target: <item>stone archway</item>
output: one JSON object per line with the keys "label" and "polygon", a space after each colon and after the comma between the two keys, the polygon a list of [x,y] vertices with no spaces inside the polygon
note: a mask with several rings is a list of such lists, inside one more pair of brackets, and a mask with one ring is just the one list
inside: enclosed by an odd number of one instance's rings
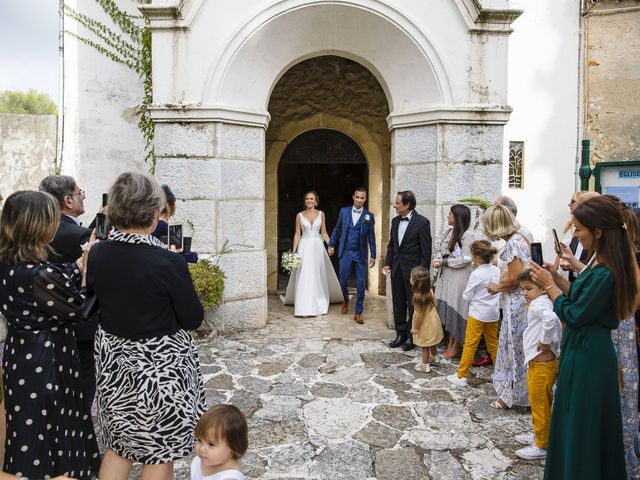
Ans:
{"label": "stone archway", "polygon": [[[390,174],[391,137],[386,122],[389,111],[387,99],[381,86],[371,72],[359,63],[338,56],[320,56],[300,62],[284,74],[273,90],[269,104],[269,112],[272,119],[266,135],[265,214],[265,236],[267,251],[268,292],[273,293],[277,291],[278,265],[278,191],[287,187],[278,184],[278,166],[286,147],[303,133],[317,129],[332,129],[350,137],[362,149],[368,165],[368,207],[376,217],[376,235],[379,254],[384,252],[385,238],[384,232],[388,231],[389,214],[387,199],[389,194]],[[381,293],[384,283],[381,279],[379,262],[369,273],[368,288],[370,292]]]}

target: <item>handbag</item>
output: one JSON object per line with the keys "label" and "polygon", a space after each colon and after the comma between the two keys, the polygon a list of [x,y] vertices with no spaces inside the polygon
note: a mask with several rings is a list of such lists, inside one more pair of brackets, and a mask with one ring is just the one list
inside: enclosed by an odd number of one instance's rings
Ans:
{"label": "handbag", "polygon": [[84,300],[83,304],[81,305],[79,313],[82,320],[88,320],[91,316],[95,314],[98,308],[98,302],[97,295],[93,294]]}

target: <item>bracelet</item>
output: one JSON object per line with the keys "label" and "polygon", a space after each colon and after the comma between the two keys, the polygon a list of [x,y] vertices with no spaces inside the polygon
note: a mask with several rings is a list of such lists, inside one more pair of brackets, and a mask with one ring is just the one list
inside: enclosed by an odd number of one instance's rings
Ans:
{"label": "bracelet", "polygon": [[546,287],[544,287],[544,290],[547,291],[553,287],[554,286],[556,285],[553,283],[551,284]]}

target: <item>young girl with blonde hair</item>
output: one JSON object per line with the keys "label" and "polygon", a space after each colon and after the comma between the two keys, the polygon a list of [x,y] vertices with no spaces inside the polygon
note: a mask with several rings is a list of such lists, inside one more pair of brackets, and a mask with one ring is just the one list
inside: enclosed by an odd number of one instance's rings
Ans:
{"label": "young girl with blonde hair", "polygon": [[422,356],[420,361],[415,365],[415,370],[423,372],[430,372],[430,360],[437,362],[437,344],[443,339],[443,332],[441,322],[435,306],[435,299],[432,289],[428,270],[421,266],[417,266],[411,270],[410,276],[410,280],[413,296],[412,301],[414,308],[411,333],[413,334],[413,342],[416,346],[420,346]]}

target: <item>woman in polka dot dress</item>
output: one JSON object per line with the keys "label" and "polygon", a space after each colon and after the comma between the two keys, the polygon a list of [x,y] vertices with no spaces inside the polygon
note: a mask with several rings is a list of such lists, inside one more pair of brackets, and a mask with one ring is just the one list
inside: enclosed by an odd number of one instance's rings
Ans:
{"label": "woman in polka dot dress", "polygon": [[90,413],[84,410],[79,375],[79,362],[74,334],[69,326],[80,319],[80,308],[84,299],[82,291],[75,287],[82,277],[77,264],[54,265],[46,262],[46,249],[56,232],[60,215],[58,201],[44,192],[22,191],[13,194],[6,200],[0,221],[0,307],[8,322],[4,362],[5,403],[7,423],[7,437],[3,471],[28,479],[38,479],[56,475],[66,475],[80,479],[96,479],[100,461],[98,449]]}

